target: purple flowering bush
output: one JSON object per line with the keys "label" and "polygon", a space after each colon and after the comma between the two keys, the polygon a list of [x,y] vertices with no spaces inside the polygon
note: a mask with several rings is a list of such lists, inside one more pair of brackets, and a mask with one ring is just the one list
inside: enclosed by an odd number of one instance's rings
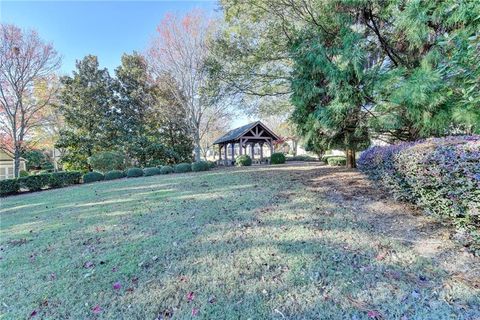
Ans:
{"label": "purple flowering bush", "polygon": [[382,147],[373,147],[363,152],[358,161],[358,168],[372,179],[380,182],[398,199],[414,203],[428,213],[452,219],[456,226],[468,233],[469,237],[469,242],[474,250],[480,252],[480,136],[452,136],[443,138],[432,138],[415,142],[404,143]]}

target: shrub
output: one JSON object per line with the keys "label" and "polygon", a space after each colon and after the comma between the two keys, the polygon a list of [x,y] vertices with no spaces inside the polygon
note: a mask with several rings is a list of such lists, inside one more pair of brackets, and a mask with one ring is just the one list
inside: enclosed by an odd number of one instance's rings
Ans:
{"label": "shrub", "polygon": [[34,170],[45,169],[43,170],[53,169],[53,165],[50,161],[49,159],[43,151],[39,150],[31,150],[23,153],[21,156],[27,160],[26,165],[27,170]]}
{"label": "shrub", "polygon": [[50,179],[50,174],[42,174],[38,175],[34,175],[26,177],[22,177],[18,179],[18,183],[20,184],[20,188],[29,190],[30,191],[39,191],[43,189],[41,188],[47,187]]}
{"label": "shrub", "polygon": [[284,154],[282,153],[273,153],[270,158],[270,163],[273,164],[281,164],[285,163],[286,159]]}
{"label": "shrub", "polygon": [[105,172],[115,170],[124,170],[125,157],[122,153],[118,152],[101,152],[94,155],[88,158],[88,162],[95,171]]}
{"label": "shrub", "polygon": [[143,176],[144,173],[142,169],[141,168],[137,168],[133,167],[135,168],[129,168],[127,171],[127,178],[139,177]]}
{"label": "shrub", "polygon": [[99,172],[93,171],[94,172],[89,172],[83,175],[83,181],[84,183],[88,183],[100,181],[104,180],[104,176],[103,174]]}
{"label": "shrub", "polygon": [[176,165],[175,164],[174,171],[176,173],[182,173],[189,172],[193,169],[192,168],[190,163],[181,163]]}
{"label": "shrub", "polygon": [[199,161],[191,164],[191,170],[194,171],[208,171],[210,168],[210,166],[208,162],[206,161]]}
{"label": "shrub", "polygon": [[474,233],[480,224],[480,136],[454,136],[443,138],[436,138],[384,147],[374,147],[363,152],[358,161],[358,168],[372,179],[378,181],[388,189],[396,198],[413,202],[430,214],[449,218],[460,228],[470,232],[472,244],[480,254],[480,239],[474,240]]}
{"label": "shrub", "polygon": [[149,168],[144,168],[143,171],[145,176],[149,176],[158,175],[160,174],[160,169],[157,167],[147,167]]}
{"label": "shrub", "polygon": [[18,179],[7,179],[5,180],[0,180],[0,196],[4,196],[13,194],[18,193],[20,189],[20,185]]}
{"label": "shrub", "polygon": [[345,166],[346,164],[346,157],[342,156],[331,156],[333,157],[328,157],[326,161],[330,166]]}
{"label": "shrub", "polygon": [[80,183],[81,173],[77,171],[71,171],[67,172],[56,172],[49,174],[48,186],[52,188],[58,188],[66,186]]}
{"label": "shrub", "polygon": [[237,166],[251,166],[252,162],[252,160],[250,156],[246,155],[241,155],[236,158],[235,162]]}
{"label": "shrub", "polygon": [[21,177],[25,177],[29,176],[29,172],[24,170],[20,170],[19,172],[19,176]]}
{"label": "shrub", "polygon": [[108,172],[107,172],[104,177],[104,180],[112,180],[124,178],[126,175],[124,171],[120,170],[113,170]]}
{"label": "shrub", "polygon": [[160,170],[160,174],[169,174],[174,172],[174,168],[170,166],[162,166]]}
{"label": "shrub", "polygon": [[216,162],[212,161],[207,161],[209,168],[211,169],[216,167]]}

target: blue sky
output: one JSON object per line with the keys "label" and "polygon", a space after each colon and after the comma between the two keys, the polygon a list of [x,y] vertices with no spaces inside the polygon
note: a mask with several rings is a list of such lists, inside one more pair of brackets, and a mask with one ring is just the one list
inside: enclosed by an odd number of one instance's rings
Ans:
{"label": "blue sky", "polygon": [[[211,15],[219,15],[217,0],[191,1],[10,1],[0,0],[0,22],[5,23],[12,23],[24,29],[35,29],[44,41],[51,42],[62,57],[61,74],[70,74],[75,68],[75,61],[90,53],[99,57],[100,67],[107,67],[113,76],[114,70],[119,64],[122,54],[134,51],[143,52],[155,34],[157,26],[166,13],[181,14],[194,9],[200,9]],[[234,118],[232,125],[234,127],[242,125],[250,121],[246,116],[241,113]]]}
{"label": "blue sky", "polygon": [[107,67],[112,75],[114,70],[120,63],[120,58],[123,53],[129,53],[135,50],[141,52],[145,50],[154,34],[157,26],[166,13],[182,14],[193,9],[201,9],[208,13],[217,14],[218,5],[216,1],[8,1],[0,0],[0,22],[5,23],[12,23],[26,29],[36,29],[44,41],[51,42],[63,58],[61,73],[70,73],[75,67],[75,61],[89,54],[98,55],[101,66]]}

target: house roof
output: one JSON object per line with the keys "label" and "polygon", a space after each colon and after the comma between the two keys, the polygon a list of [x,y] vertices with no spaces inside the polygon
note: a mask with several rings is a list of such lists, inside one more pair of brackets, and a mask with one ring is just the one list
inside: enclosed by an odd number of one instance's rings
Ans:
{"label": "house roof", "polygon": [[231,130],[227,132],[227,133],[216,140],[215,140],[213,144],[218,144],[230,141],[236,140],[243,136],[246,133],[257,125],[259,125],[266,131],[272,135],[274,141],[279,139],[279,137],[269,129],[260,121],[256,121],[237,128]]}

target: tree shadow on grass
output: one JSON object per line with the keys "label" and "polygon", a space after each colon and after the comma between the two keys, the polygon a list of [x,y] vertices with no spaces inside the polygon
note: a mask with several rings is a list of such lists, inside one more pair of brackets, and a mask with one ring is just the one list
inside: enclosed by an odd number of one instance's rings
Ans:
{"label": "tree shadow on grass", "polygon": [[[295,319],[318,318],[422,318],[473,318],[479,315],[477,290],[457,281],[451,282],[451,273],[438,263],[437,256],[419,255],[411,241],[421,242],[424,236],[422,227],[411,227],[418,217],[401,208],[392,207],[388,197],[372,198],[373,191],[364,186],[363,178],[353,171],[327,167],[295,164],[276,167],[250,168],[234,168],[201,174],[196,173],[167,177],[163,176],[95,186],[82,193],[59,196],[58,210],[72,210],[57,215],[68,221],[56,226],[59,236],[39,238],[31,243],[14,249],[5,259],[18,259],[19,254],[26,261],[17,266],[26,271],[23,281],[29,288],[31,302],[41,303],[42,296],[61,303],[61,308],[43,307],[40,314],[46,317],[90,317],[92,312],[84,304],[102,304],[104,318],[153,318],[163,314],[179,318],[189,318],[194,307],[200,309],[200,318],[282,318]],[[23,300],[13,295],[1,309],[4,314],[25,315],[32,311],[15,303]],[[64,269],[70,272],[60,283],[52,282],[45,288],[45,276],[53,272],[60,275]],[[21,292],[10,275],[4,282],[12,292]],[[111,289],[111,284],[120,279],[124,286],[119,293]],[[31,249],[40,252],[36,261],[30,262],[27,255]],[[396,239],[411,230],[410,241]],[[84,267],[86,260],[95,264],[94,272]],[[44,216],[56,211],[55,206],[39,213]],[[88,198],[92,205],[75,207],[75,203],[83,203]],[[185,297],[190,291],[196,294],[191,302]],[[58,242],[51,252],[47,250],[52,241]],[[53,224],[55,216],[46,222]]]}

